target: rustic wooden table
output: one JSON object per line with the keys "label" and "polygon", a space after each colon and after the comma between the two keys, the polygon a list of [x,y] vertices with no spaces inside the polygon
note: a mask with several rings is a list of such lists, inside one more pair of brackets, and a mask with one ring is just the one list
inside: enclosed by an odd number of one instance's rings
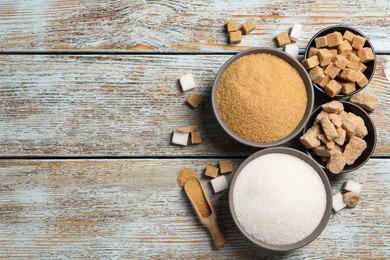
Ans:
{"label": "rustic wooden table", "polygon": [[[181,258],[243,259],[272,258],[306,258],[381,259],[390,258],[390,90],[390,1],[311,1],[295,0],[286,2],[262,1],[124,1],[107,1],[1,0],[0,8],[0,258],[18,259],[33,258],[103,258],[110,259]],[[175,180],[181,167],[192,167],[200,176],[205,166],[226,158],[233,160],[235,169],[245,158],[257,150],[239,144],[227,136],[217,124],[211,109],[210,90],[217,71],[225,61],[241,50],[261,46],[274,47],[273,37],[278,33],[289,30],[295,21],[304,24],[302,39],[297,42],[301,56],[309,39],[319,30],[329,25],[344,23],[355,27],[367,34],[376,49],[378,62],[375,76],[364,92],[376,94],[380,100],[379,108],[371,114],[377,128],[378,140],[374,154],[365,166],[353,172],[330,178],[334,193],[338,192],[343,181],[352,179],[363,184],[362,205],[332,215],[329,224],[320,236],[306,247],[286,253],[275,253],[260,249],[243,237],[235,226],[229,212],[227,191],[214,195],[207,179],[201,178],[219,214],[219,223],[229,242],[223,249],[215,250],[208,232],[198,221],[184,193]],[[189,124],[199,124],[203,137],[203,144],[181,148],[170,143],[173,128]],[[253,17],[258,27],[238,45],[228,45],[224,24],[229,17],[242,22]],[[206,97],[200,108],[193,110],[184,102],[190,93],[181,93],[177,80],[179,76],[192,71],[198,86],[196,91]],[[302,149],[296,138],[289,146]]]}

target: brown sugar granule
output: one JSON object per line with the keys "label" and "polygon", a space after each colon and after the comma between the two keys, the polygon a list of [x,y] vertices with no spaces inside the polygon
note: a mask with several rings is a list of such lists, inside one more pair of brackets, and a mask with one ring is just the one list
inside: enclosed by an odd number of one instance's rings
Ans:
{"label": "brown sugar granule", "polygon": [[217,92],[217,106],[221,117],[228,127],[236,134],[248,140],[256,142],[270,142],[282,139],[292,132],[297,126],[303,117],[307,103],[307,95],[304,83],[297,70],[285,61],[273,55],[272,54],[253,54],[242,57],[231,64],[221,77]]}
{"label": "brown sugar granule", "polygon": [[203,193],[200,182],[196,179],[191,179],[187,181],[186,186],[186,190],[188,195],[192,200],[195,205],[195,206],[202,216],[203,217],[207,217],[211,215],[211,210]]}
{"label": "brown sugar granule", "polygon": [[185,183],[189,180],[193,178],[197,179],[198,177],[194,171],[192,169],[188,168],[182,168],[179,173],[177,178],[178,182],[178,184],[182,187],[184,187]]}

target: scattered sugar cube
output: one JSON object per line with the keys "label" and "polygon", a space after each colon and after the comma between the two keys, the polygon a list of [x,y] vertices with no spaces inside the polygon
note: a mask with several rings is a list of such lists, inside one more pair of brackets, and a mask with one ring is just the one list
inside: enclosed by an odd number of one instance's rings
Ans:
{"label": "scattered sugar cube", "polygon": [[172,142],[174,144],[185,146],[186,146],[188,141],[189,135],[189,133],[186,133],[178,131],[174,131],[173,133]]}
{"label": "scattered sugar cube", "polygon": [[294,24],[291,31],[290,35],[290,39],[293,41],[297,41],[298,40],[301,33],[303,27],[302,25],[298,23],[294,23]]}
{"label": "scattered sugar cube", "polygon": [[232,172],[233,168],[232,166],[232,162],[230,160],[226,160],[224,161],[220,161],[219,164],[220,173],[223,174],[229,173]]}
{"label": "scattered sugar cube", "polygon": [[319,37],[315,38],[316,48],[321,48],[326,47],[328,46],[327,37],[325,36],[321,36],[323,37]]}
{"label": "scattered sugar cube", "polygon": [[205,176],[212,177],[210,178],[215,178],[217,177],[218,169],[219,168],[209,165],[207,167],[206,165],[205,173],[204,171]]}
{"label": "scattered sugar cube", "polygon": [[286,45],[285,50],[286,54],[287,53],[296,59],[298,58],[299,52],[299,47],[297,45],[293,45],[289,44],[290,45]]}
{"label": "scattered sugar cube", "polygon": [[353,39],[355,36],[355,34],[347,30],[344,32],[343,39],[349,41],[347,42],[352,43]]}
{"label": "scattered sugar cube", "polygon": [[226,178],[223,174],[222,176],[220,176],[211,180],[211,182],[214,192],[217,193],[228,188],[228,183]]}
{"label": "scattered sugar cube", "polygon": [[201,102],[202,102],[203,98],[202,96],[196,93],[193,93],[188,97],[187,102],[191,107],[196,108],[198,107]]}
{"label": "scattered sugar cube", "polygon": [[290,37],[289,36],[287,32],[282,32],[278,34],[275,39],[276,39],[276,41],[279,47],[283,46],[287,44],[291,43]]}
{"label": "scattered sugar cube", "polygon": [[360,202],[361,197],[359,193],[353,192],[348,192],[344,194],[343,197],[344,202],[346,203],[348,208],[352,208],[357,206]]}
{"label": "scattered sugar cube", "polygon": [[247,20],[245,23],[242,24],[242,29],[244,33],[244,34],[248,34],[253,30],[255,29],[256,25],[255,21],[252,19]]}
{"label": "scattered sugar cube", "polygon": [[201,132],[199,131],[194,131],[190,133],[191,135],[191,144],[201,144],[202,140],[201,136]]}
{"label": "scattered sugar cube", "polygon": [[337,212],[338,212],[347,206],[344,201],[343,196],[340,192],[334,195],[333,196],[333,204],[332,206],[334,211]]}
{"label": "scattered sugar cube", "polygon": [[240,43],[242,39],[242,35],[240,31],[232,31],[234,32],[230,32],[229,35],[230,43],[232,44],[236,44]]}
{"label": "scattered sugar cube", "polygon": [[229,33],[234,31],[238,31],[238,22],[237,24],[236,20],[228,20],[227,23],[227,30]]}
{"label": "scattered sugar cube", "polygon": [[353,38],[352,42],[352,46],[353,48],[358,50],[362,48],[363,48],[364,44],[365,44],[366,40],[364,37],[357,35]]}
{"label": "scattered sugar cube", "polygon": [[189,133],[194,131],[198,131],[199,129],[200,128],[196,125],[190,125],[186,126],[181,126],[176,129],[176,131],[178,131],[184,133]]}
{"label": "scattered sugar cube", "polygon": [[359,193],[360,193],[362,188],[362,184],[360,184],[356,182],[349,180],[348,181],[344,183],[343,188],[343,190],[348,191]]}
{"label": "scattered sugar cube", "polygon": [[195,82],[192,74],[190,73],[189,73],[180,77],[180,81],[179,79],[182,89],[182,91],[185,92],[195,88]]}
{"label": "scattered sugar cube", "polygon": [[[315,56],[312,56],[302,61],[302,65],[306,68],[304,69],[309,69],[314,68],[314,67],[319,65],[319,60],[317,55],[313,55]],[[287,45],[286,48],[289,46],[291,45]]]}
{"label": "scattered sugar cube", "polygon": [[373,52],[371,48],[365,47],[367,48],[362,48],[358,50],[357,54],[361,61],[361,62],[365,63],[374,60],[374,56]]}

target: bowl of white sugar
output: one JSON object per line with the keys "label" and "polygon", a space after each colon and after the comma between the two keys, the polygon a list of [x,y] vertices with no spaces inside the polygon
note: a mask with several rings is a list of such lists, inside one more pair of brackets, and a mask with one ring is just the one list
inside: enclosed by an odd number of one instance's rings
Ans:
{"label": "bowl of white sugar", "polygon": [[314,160],[302,152],[290,148],[276,147],[264,149],[251,155],[239,166],[231,183],[229,194],[229,207],[234,221],[239,230],[250,240],[263,248],[276,251],[288,251],[304,246],[317,238],[326,226],[330,217],[332,206],[332,193],[329,181],[324,171]]}

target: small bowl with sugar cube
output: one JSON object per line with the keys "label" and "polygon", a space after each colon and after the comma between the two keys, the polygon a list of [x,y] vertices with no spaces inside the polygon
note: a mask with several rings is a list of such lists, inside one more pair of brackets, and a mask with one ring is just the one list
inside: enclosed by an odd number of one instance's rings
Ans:
{"label": "small bowl with sugar cube", "polygon": [[334,99],[344,99],[359,92],[367,86],[375,73],[376,61],[375,51],[371,42],[362,32],[352,27],[344,25],[330,26],[321,30],[314,35],[309,42],[306,48],[302,64],[308,71],[313,84],[317,90]]}
{"label": "small bowl with sugar cube", "polygon": [[308,155],[312,157],[324,170],[330,174],[338,174],[352,171],[358,169],[368,161],[375,149],[376,143],[376,131],[374,123],[368,114],[360,107],[348,101],[338,101],[334,100],[320,106],[314,110],[299,140],[306,149]]}

